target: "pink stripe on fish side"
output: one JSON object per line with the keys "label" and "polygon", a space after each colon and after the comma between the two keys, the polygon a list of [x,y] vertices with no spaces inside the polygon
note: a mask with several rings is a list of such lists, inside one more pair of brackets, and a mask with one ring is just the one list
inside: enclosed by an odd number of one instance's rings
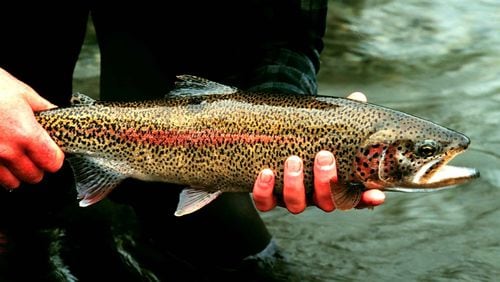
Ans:
{"label": "pink stripe on fish side", "polygon": [[258,143],[262,144],[275,143],[292,142],[293,140],[297,141],[296,138],[284,136],[246,133],[241,134],[235,133],[230,133],[214,130],[170,130],[166,131],[162,130],[138,130],[134,128],[130,128],[117,133],[120,139],[135,143],[149,144],[163,146],[178,146],[194,144],[202,145],[207,144],[215,145],[228,144],[237,144],[241,143],[248,144],[254,144]]}

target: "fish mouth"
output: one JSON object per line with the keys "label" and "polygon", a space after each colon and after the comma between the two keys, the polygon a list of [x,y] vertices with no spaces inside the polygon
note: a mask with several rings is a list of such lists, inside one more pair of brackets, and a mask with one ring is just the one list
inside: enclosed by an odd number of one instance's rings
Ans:
{"label": "fish mouth", "polygon": [[463,167],[447,165],[447,161],[440,159],[436,159],[424,165],[415,175],[412,180],[400,186],[403,187],[394,187],[385,189],[389,191],[410,192],[427,192],[450,188],[470,181],[479,177],[480,175],[479,171],[474,168]]}
{"label": "fish mouth", "polygon": [[444,165],[429,178],[425,183],[425,185],[429,185],[429,188],[436,187],[440,187],[461,184],[467,182],[480,176],[480,174],[478,170],[474,168],[462,167],[448,165]]}

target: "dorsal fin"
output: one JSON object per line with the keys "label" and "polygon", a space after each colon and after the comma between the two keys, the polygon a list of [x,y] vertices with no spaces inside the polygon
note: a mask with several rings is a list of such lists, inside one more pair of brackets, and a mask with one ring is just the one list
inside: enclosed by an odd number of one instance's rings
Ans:
{"label": "dorsal fin", "polygon": [[199,77],[190,75],[181,75],[177,76],[177,80],[178,79],[175,83],[175,88],[166,95],[169,96],[189,96],[217,94],[230,94],[234,93],[238,91],[238,89]]}
{"label": "dorsal fin", "polygon": [[84,94],[80,93],[77,92],[77,93],[72,94],[72,97],[70,101],[72,106],[81,106],[92,105],[97,101],[92,98]]}

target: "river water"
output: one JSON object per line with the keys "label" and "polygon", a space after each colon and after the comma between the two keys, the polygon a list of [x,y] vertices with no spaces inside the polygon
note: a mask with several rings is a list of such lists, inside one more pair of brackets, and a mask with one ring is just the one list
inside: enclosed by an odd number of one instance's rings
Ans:
{"label": "river water", "polygon": [[[359,1],[330,1],[329,6],[328,25],[319,79],[321,95],[344,96],[353,91],[364,92],[372,102],[424,117],[468,135],[472,141],[470,149],[454,160],[452,164],[479,168],[482,178],[469,184],[441,192],[412,194],[388,193],[385,204],[372,210],[325,213],[313,207],[298,215],[292,215],[281,208],[262,215],[294,269],[305,276],[306,281],[479,281],[494,281],[500,279],[500,27],[500,0],[401,1],[389,0]],[[91,42],[87,42],[76,72],[75,81],[76,90],[91,94],[97,92],[96,63],[99,59]]]}

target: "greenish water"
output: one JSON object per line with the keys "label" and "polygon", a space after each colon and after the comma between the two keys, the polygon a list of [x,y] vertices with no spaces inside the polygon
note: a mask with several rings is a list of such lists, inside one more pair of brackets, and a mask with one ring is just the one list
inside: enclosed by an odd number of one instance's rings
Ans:
{"label": "greenish water", "polygon": [[[308,277],[306,281],[494,281],[500,278],[500,15],[500,1],[461,1],[457,0],[441,1],[393,0],[359,1],[330,1],[328,27],[319,78],[321,94],[343,96],[355,91],[364,92],[370,101],[420,116],[465,133],[472,139],[470,150],[452,162],[457,165],[477,167],[481,172],[481,178],[473,183],[453,189],[434,193],[416,194],[389,193],[385,204],[372,210],[325,213],[311,207],[301,215],[291,215],[282,208],[262,214],[278,243],[285,251],[294,269]],[[84,47],[75,75],[75,90],[97,96],[99,58],[95,44],[91,39]]]}

